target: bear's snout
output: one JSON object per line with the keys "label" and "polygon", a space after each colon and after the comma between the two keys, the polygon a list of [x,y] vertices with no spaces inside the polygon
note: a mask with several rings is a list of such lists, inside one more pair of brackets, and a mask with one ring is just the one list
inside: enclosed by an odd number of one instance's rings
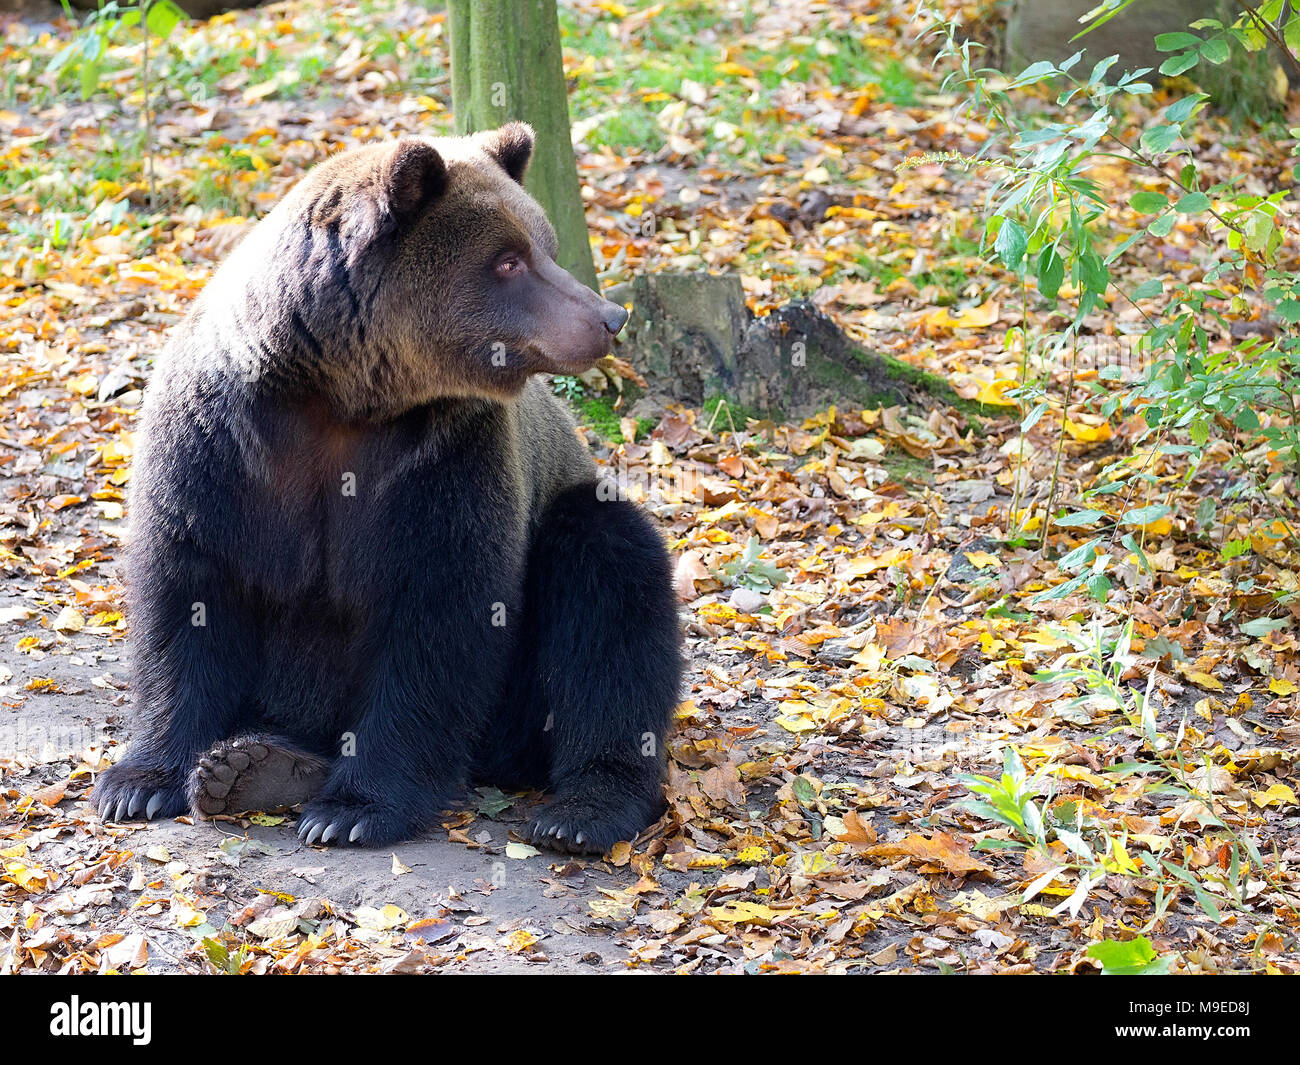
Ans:
{"label": "bear's snout", "polygon": [[602,320],[605,328],[611,336],[616,336],[626,323],[629,317],[629,313],[624,307],[606,300]]}

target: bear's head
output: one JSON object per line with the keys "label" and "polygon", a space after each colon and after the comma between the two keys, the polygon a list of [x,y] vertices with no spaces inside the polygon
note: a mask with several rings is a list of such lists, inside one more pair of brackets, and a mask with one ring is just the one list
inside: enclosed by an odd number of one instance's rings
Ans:
{"label": "bear's head", "polygon": [[339,413],[350,418],[388,417],[443,396],[507,398],[518,393],[531,373],[581,373],[610,351],[612,339],[626,322],[627,311],[588,289],[555,263],[558,240],[542,209],[521,184],[534,148],[534,130],[520,122],[496,130],[461,138],[410,137],[340,153],[315,167],[249,236],[214,280],[212,299],[234,286],[244,307],[243,326],[261,334],[250,348],[276,363],[260,371],[289,387],[300,381],[321,389]]}

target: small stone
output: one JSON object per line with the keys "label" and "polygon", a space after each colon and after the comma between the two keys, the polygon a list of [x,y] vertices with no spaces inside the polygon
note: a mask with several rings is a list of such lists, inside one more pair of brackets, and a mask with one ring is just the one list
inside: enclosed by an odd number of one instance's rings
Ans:
{"label": "small stone", "polygon": [[858,651],[851,647],[848,638],[837,638],[824,641],[817,649],[817,660],[833,665],[846,665],[851,664]]}
{"label": "small stone", "polygon": [[736,587],[730,597],[730,605],[740,613],[751,614],[756,612],[766,605],[766,597],[755,590],[743,587]]}

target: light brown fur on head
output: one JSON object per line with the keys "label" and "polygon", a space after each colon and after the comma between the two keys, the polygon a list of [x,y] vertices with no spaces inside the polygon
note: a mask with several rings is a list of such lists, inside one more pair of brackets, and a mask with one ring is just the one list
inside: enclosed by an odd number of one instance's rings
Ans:
{"label": "light brown fur on head", "polygon": [[[543,211],[520,184],[532,152],[533,130],[520,122],[465,138],[411,137],[341,153],[314,168],[255,230],[213,280],[213,305],[245,308],[228,332],[243,345],[242,356],[270,386],[303,396],[317,393],[344,420],[383,420],[442,397],[467,396],[504,400],[517,395],[530,373],[583,371],[606,352],[626,313],[587,289],[555,264],[556,236]],[[230,300],[230,287],[242,288],[241,300]]]}

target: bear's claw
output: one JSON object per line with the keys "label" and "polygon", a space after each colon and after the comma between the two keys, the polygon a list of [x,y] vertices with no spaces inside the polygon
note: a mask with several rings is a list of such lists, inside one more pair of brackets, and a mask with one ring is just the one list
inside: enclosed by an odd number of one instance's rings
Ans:
{"label": "bear's claw", "polygon": [[654,820],[640,811],[575,796],[554,798],[524,830],[523,835],[533,844],[573,854],[604,855],[617,841],[634,839],[645,825]]}
{"label": "bear's claw", "polygon": [[297,825],[297,835],[305,844],[378,846],[409,839],[418,834],[424,823],[420,818],[378,802],[368,802],[361,798],[328,798],[320,795],[305,807]]}
{"label": "bear's claw", "polygon": [[187,805],[184,786],[181,775],[168,770],[133,764],[127,761],[108,768],[96,781],[91,801],[103,820],[115,822],[134,819],[142,813],[145,820],[152,820],[158,817],[174,817],[186,812]]}

